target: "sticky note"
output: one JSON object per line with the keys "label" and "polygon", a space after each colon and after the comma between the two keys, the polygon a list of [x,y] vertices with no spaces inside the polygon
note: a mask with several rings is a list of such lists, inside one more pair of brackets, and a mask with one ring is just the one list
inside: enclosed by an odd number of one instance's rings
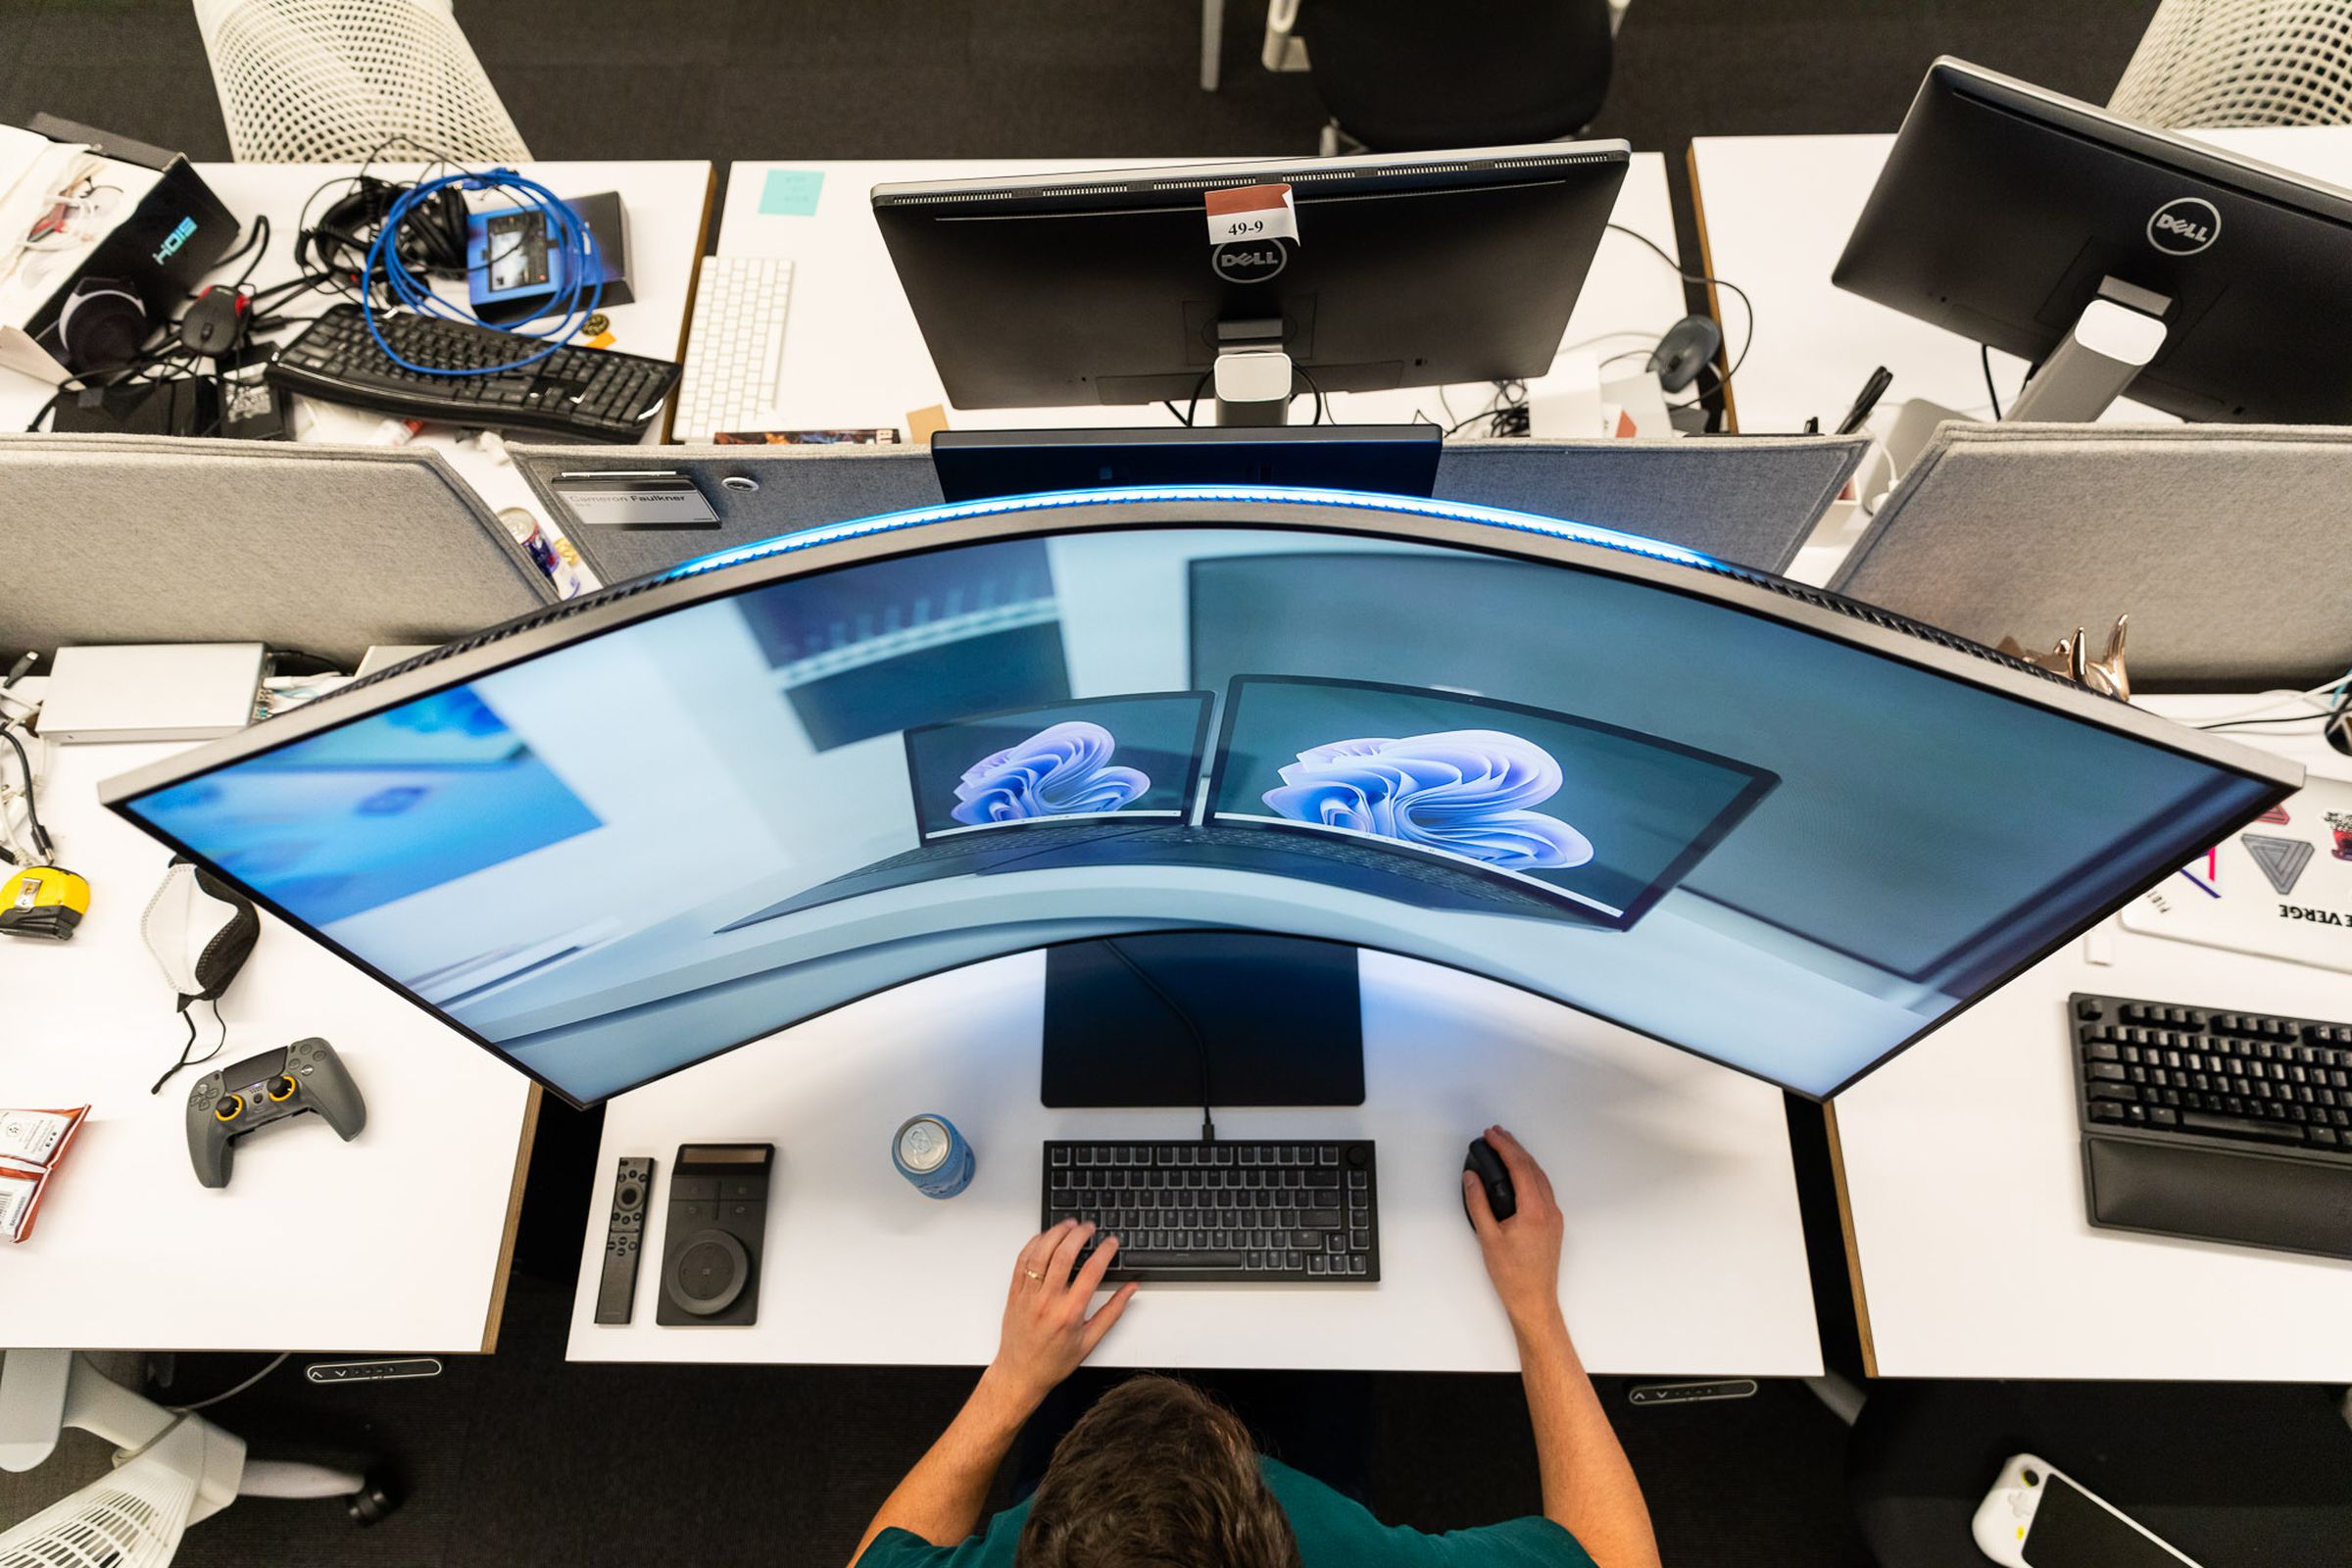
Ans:
{"label": "sticky note", "polygon": [[765,174],[758,209],[761,216],[808,217],[815,215],[824,177],[822,171],[778,169],[768,171]]}

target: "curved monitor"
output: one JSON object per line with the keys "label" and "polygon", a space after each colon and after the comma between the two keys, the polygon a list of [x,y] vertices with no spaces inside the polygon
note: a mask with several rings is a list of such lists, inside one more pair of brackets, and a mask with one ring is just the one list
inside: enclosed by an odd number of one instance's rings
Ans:
{"label": "curved monitor", "polygon": [[108,786],[112,807],[575,1102],[590,1102],[912,977],[1041,946],[1148,931],[1269,931],[1382,949],[1496,977],[1814,1097],[1834,1093],[2291,791],[2300,771],[2261,753],[2179,727],[1956,638],[1668,545],[1513,513],[1344,492],[1199,488],[1070,493],[899,514],[752,546],[507,624]]}

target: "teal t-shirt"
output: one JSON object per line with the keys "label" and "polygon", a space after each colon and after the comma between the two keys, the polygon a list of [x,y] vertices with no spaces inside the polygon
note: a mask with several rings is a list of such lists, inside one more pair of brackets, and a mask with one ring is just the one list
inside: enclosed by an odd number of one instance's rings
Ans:
{"label": "teal t-shirt", "polygon": [[[1492,1526],[1434,1535],[1383,1524],[1352,1498],[1272,1458],[1260,1456],[1261,1474],[1292,1523],[1305,1568],[1593,1568],[1592,1560],[1568,1531],[1549,1519],[1530,1516]],[[1029,1506],[1024,1502],[991,1517],[982,1532],[952,1547],[935,1546],[908,1532],[895,1528],[883,1531],[858,1560],[856,1568],[1011,1568]]]}

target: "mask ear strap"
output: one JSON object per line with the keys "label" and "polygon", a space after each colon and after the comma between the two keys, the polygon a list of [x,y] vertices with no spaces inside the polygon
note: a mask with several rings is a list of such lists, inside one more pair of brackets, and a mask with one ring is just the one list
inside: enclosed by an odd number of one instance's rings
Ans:
{"label": "mask ear strap", "polygon": [[181,1011],[187,1023],[188,1037],[177,1061],[159,1078],[150,1090],[151,1096],[159,1094],[163,1087],[185,1066],[207,1062],[217,1057],[224,1047],[227,1032],[215,996],[209,1002],[220,1029],[220,1037],[213,1050],[201,1057],[190,1057],[197,1042],[197,1027],[192,1011],[186,1007],[186,999],[182,1000]]}

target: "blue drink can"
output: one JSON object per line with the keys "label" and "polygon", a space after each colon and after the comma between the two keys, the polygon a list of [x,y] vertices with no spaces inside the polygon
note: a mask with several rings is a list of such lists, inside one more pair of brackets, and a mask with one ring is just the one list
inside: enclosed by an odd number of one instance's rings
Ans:
{"label": "blue drink can", "polygon": [[893,1154],[896,1167],[921,1195],[937,1200],[952,1199],[966,1190],[977,1168],[972,1145],[945,1118],[932,1113],[911,1117],[899,1128],[894,1141]]}

